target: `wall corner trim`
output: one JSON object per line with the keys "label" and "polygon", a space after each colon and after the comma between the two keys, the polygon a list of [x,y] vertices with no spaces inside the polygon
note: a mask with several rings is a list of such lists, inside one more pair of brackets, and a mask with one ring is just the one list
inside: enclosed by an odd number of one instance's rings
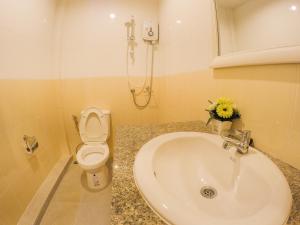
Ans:
{"label": "wall corner trim", "polygon": [[57,187],[61,180],[68,166],[71,161],[71,155],[63,155],[52,169],[35,194],[23,213],[19,220],[17,225],[38,225],[40,222]]}

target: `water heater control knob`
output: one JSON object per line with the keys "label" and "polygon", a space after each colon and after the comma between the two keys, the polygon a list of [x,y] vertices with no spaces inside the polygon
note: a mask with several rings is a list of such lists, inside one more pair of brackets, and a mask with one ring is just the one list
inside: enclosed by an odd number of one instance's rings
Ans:
{"label": "water heater control knob", "polygon": [[149,22],[145,21],[144,23],[143,30],[143,39],[146,41],[157,41],[159,38],[159,26],[158,24],[153,22]]}

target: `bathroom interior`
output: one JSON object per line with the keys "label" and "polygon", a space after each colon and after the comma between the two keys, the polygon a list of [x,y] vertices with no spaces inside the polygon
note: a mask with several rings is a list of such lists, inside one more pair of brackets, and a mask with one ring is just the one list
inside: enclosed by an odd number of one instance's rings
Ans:
{"label": "bathroom interior", "polygon": [[0,225],[155,225],[300,225],[300,0],[68,0],[0,0],[0,154]]}

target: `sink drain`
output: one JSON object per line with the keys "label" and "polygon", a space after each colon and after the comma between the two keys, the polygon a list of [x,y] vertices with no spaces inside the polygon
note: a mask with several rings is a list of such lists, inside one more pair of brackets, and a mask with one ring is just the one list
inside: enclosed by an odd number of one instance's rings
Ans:
{"label": "sink drain", "polygon": [[215,198],[217,196],[217,192],[215,188],[214,190],[214,188],[209,186],[204,186],[206,187],[202,187],[200,191],[201,195],[206,198],[211,199]]}

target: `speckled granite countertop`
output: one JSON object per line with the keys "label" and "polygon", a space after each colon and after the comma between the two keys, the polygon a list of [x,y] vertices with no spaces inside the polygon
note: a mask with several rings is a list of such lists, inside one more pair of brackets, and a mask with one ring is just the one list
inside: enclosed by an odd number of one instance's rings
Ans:
{"label": "speckled granite countertop", "polygon": [[[165,133],[180,131],[192,131],[209,132],[204,123],[199,121],[197,122],[171,123],[170,124],[146,126],[126,126],[118,128],[116,131],[114,154],[112,189],[112,210],[111,225],[165,225],[154,212],[150,209],[142,198],[134,183],[133,172],[133,167],[135,156],[139,149],[148,141],[155,137]],[[288,225],[300,225],[300,171],[279,160],[272,158],[286,176],[291,188],[293,195],[293,206]]]}

